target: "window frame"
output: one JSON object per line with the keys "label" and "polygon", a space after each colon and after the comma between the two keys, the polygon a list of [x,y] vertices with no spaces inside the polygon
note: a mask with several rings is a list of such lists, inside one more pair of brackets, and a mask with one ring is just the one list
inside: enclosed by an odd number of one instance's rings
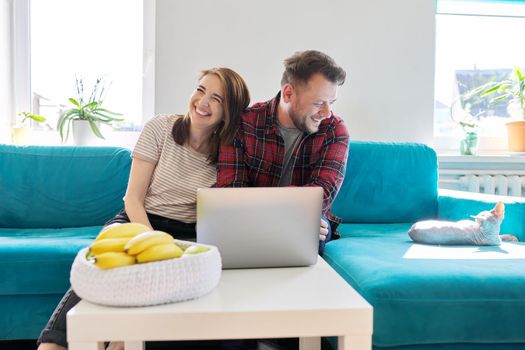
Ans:
{"label": "window frame", "polygon": [[[436,0],[436,7],[435,16],[441,15],[452,16],[459,16],[463,15],[485,17],[512,17],[525,18],[525,12],[517,16],[505,11],[501,11],[494,13],[487,11],[484,7],[476,6],[469,6],[467,11],[458,12],[453,9],[454,4],[473,5],[484,3],[489,7],[493,5],[499,5],[503,4],[511,7],[516,4],[521,5],[525,4],[524,0],[513,1],[495,0]],[[507,143],[507,135],[506,134],[499,136],[479,136],[479,153],[484,154],[500,154],[504,153],[508,150]],[[455,135],[437,135],[433,134],[434,146],[440,153],[457,153],[461,136]],[[436,38],[437,36],[437,27],[436,29]]]}
{"label": "window frame", "polygon": [[[13,64],[14,86],[14,111],[31,111],[31,54],[30,49],[31,45],[30,30],[30,4],[31,0],[15,0],[13,3]],[[143,58],[142,81],[142,116],[141,121],[143,125],[154,116],[155,112],[155,11],[156,13],[155,1],[149,0],[143,0]],[[16,121],[13,119],[12,124]]]}

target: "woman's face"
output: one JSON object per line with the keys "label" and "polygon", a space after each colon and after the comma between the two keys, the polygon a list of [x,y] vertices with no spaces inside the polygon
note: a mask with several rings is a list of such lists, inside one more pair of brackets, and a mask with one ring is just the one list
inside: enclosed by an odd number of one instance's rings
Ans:
{"label": "woman's face", "polygon": [[224,110],[223,106],[225,99],[225,95],[223,87],[219,78],[214,74],[207,74],[200,80],[198,85],[190,98],[189,113],[191,120],[191,124],[194,126],[214,130],[224,117]]}

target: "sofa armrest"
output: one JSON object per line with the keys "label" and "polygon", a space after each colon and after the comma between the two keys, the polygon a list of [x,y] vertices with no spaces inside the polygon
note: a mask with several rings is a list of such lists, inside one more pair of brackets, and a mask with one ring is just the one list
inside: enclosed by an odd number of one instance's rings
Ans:
{"label": "sofa armrest", "polygon": [[525,198],[517,197],[493,195],[451,190],[439,189],[438,196],[438,220],[444,220],[455,221],[465,219],[469,219],[471,215],[475,215],[484,210],[491,210],[499,200],[505,204],[505,217],[500,230],[500,234],[511,234],[516,236],[521,241],[525,241]]}

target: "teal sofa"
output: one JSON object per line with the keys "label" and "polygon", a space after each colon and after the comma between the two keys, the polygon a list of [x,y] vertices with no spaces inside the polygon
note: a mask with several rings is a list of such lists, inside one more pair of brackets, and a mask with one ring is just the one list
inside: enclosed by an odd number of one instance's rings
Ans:
{"label": "teal sofa", "polygon": [[[515,259],[508,248],[494,247],[473,248],[473,252],[459,252],[457,248],[414,245],[406,232],[414,222],[426,219],[456,220],[467,219],[481,211],[491,209],[499,199],[506,204],[505,218],[501,227],[501,233],[515,234],[521,241],[525,241],[525,202],[522,198],[493,196],[455,191],[437,191],[438,174],[436,153],[430,148],[417,144],[353,142],[350,147],[348,163],[344,182],[332,208],[333,212],[342,218],[343,222],[339,227],[341,238],[330,242],[326,245],[324,256],[328,263],[374,307],[374,323],[373,346],[375,350],[424,350],[525,349],[525,259]],[[524,253],[525,245],[514,246]],[[488,259],[492,253],[500,259]]]}
{"label": "teal sofa", "polygon": [[102,225],[122,208],[131,162],[130,152],[126,149],[103,147],[49,147],[0,145],[0,310],[0,340],[36,339],[69,285],[69,273],[72,262],[78,250],[87,245],[98,233]]}
{"label": "teal sofa", "polygon": [[[499,349],[524,349],[525,342],[525,260],[487,260],[407,259],[403,257],[412,246],[406,231],[414,221],[432,218],[459,220],[493,206],[496,200],[502,199],[506,204],[506,215],[501,232],[514,234],[525,242],[525,202],[517,198],[488,196],[449,191],[440,193],[437,189],[437,160],[433,150],[423,145],[361,142],[352,142],[345,180],[333,206],[333,211],[344,219],[339,228],[342,238],[327,243],[324,257],[343,277],[374,306],[374,348],[378,350]],[[98,147],[23,147],[0,145],[0,301],[0,340],[35,339],[69,285],[69,270],[75,254],[95,237],[104,223],[122,208],[131,162],[130,153],[127,149]]]}

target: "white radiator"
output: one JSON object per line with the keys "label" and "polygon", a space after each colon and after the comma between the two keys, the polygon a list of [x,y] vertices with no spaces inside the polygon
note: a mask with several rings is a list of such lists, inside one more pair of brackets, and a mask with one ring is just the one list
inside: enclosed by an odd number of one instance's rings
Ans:
{"label": "white radiator", "polygon": [[470,174],[459,177],[459,186],[461,190],[472,192],[477,192],[489,194],[503,195],[525,197],[525,176],[511,175],[478,175]]}
{"label": "white radiator", "polygon": [[503,155],[497,156],[467,156],[443,155],[439,157],[439,188],[490,194],[525,197],[525,156],[507,156]]}

